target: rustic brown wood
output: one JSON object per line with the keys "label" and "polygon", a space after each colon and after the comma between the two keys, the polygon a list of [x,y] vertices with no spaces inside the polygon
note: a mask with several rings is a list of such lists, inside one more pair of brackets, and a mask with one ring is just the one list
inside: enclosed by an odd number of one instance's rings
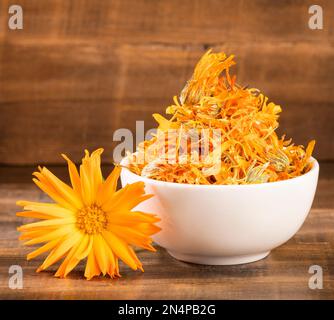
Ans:
{"label": "rustic brown wood", "polygon": [[[17,42],[11,39],[3,43],[1,60],[2,70],[0,77],[2,105],[11,102],[43,102],[47,105],[48,101],[88,101],[92,104],[100,100],[125,99],[132,100],[132,110],[135,110],[135,100],[162,99],[162,104],[155,107],[162,110],[164,106],[163,101],[172,102],[172,96],[178,94],[191,75],[196,62],[206,50],[195,46],[187,49],[178,46],[170,47],[163,45],[116,45],[112,42],[105,44],[94,41],[74,43],[45,40],[34,42],[22,40]],[[241,44],[233,41],[225,44],[212,47],[214,51],[225,51],[236,56],[237,66],[231,69],[231,73],[236,73],[241,84],[258,87],[273,100],[284,105],[288,108],[295,103],[308,105],[332,103],[331,87],[334,64],[330,62],[334,57],[334,51],[329,43],[321,47],[308,44]],[[315,56],[322,56],[317,60]]]}
{"label": "rustic brown wood", "polygon": [[309,1],[244,1],[240,0],[212,1],[159,1],[103,0],[98,2],[81,0],[67,1],[18,0],[15,4],[22,4],[24,12],[24,30],[10,31],[7,26],[9,0],[1,1],[0,9],[0,164],[11,164],[62,163],[58,153],[65,152],[72,153],[76,162],[80,159],[83,149],[103,146],[109,151],[105,161],[110,161],[113,147],[112,134],[118,127],[134,129],[136,120],[144,120],[148,129],[154,124],[150,115],[154,112],[162,112],[172,100],[172,96],[179,93],[198,59],[209,47],[235,54],[237,61],[236,72],[241,83],[260,88],[275,102],[282,105],[283,111],[280,131],[295,139],[297,143],[305,144],[312,138],[318,139],[315,156],[323,160],[334,159],[334,142],[332,138],[334,118],[334,100],[332,95],[334,66],[333,33],[334,3],[328,0],[318,1],[324,10],[324,30],[311,31],[307,26]]}
{"label": "rustic brown wood", "polygon": [[[178,93],[189,76],[193,65],[200,55],[200,51],[188,53],[178,49],[165,49],[160,47],[153,50],[147,47],[143,48],[141,56],[137,58],[135,48],[123,48],[121,56],[110,46],[110,57],[106,47],[100,61],[93,62],[90,50],[87,55],[79,53],[85,46],[60,45],[39,45],[31,47],[21,46],[22,52],[15,46],[3,56],[2,64],[6,66],[4,71],[0,75],[0,88],[6,88],[2,93],[0,126],[2,134],[0,138],[0,163],[30,164],[42,161],[56,163],[60,161],[59,154],[63,152],[73,152],[77,160],[84,148],[92,148],[98,146],[112,147],[113,133],[117,128],[134,128],[136,120],[145,120],[148,129],[154,125],[151,115],[154,112],[164,112],[165,107],[171,102],[172,96]],[[254,86],[264,88],[264,92],[283,107],[281,131],[286,133],[298,143],[306,144],[312,138],[317,138],[316,156],[322,159],[330,159],[334,153],[334,143],[331,137],[333,130],[334,112],[327,80],[319,81],[316,95],[314,91],[314,81],[310,79],[306,81],[289,77],[290,69],[286,66],[280,72],[280,66],[273,70],[269,60],[263,60],[271,54],[267,53],[252,62],[250,56],[240,60],[240,76],[245,79],[249,78]],[[301,77],[301,66],[290,59],[287,65],[293,65],[294,73]],[[269,83],[264,73],[268,71],[272,73],[275,80]],[[314,66],[311,75],[316,78],[316,70],[324,70],[325,66]],[[19,78],[16,72],[17,67],[21,73]],[[260,70],[260,58],[264,67]],[[272,47],[272,54],[277,50]],[[112,51],[116,55],[112,59]],[[297,61],[302,56],[297,55]],[[324,72],[322,77],[328,77]],[[25,149],[33,152],[26,153]]]}
{"label": "rustic brown wood", "polygon": [[[250,42],[269,41],[297,41],[304,40],[315,41],[333,39],[332,31],[334,15],[334,4],[329,0],[320,0],[315,3],[323,7],[324,13],[325,29],[320,32],[313,32],[308,27],[308,9],[312,2],[305,0],[292,1],[288,0],[275,1],[257,0],[250,1],[236,0],[168,0],[156,0],[152,1],[142,0],[101,0],[97,2],[89,0],[50,0],[46,1],[34,0],[16,0],[14,4],[21,4],[25,11],[25,33],[18,33],[14,36],[21,38],[67,38],[71,39],[94,38],[112,40],[118,42],[135,43],[152,42],[187,45],[192,44],[212,44],[233,40]],[[1,25],[7,26],[3,19],[8,17],[8,8],[12,1],[8,0],[3,0],[0,5]],[[7,28],[0,28],[0,34],[8,34]]]}
{"label": "rustic brown wood", "polygon": [[[14,202],[18,199],[45,200],[45,196],[28,182],[32,168],[0,167],[0,239],[0,299],[137,299],[334,299],[334,163],[321,163],[320,179],[315,201],[310,214],[300,231],[288,242],[275,250],[266,259],[250,264],[235,266],[204,266],[180,262],[172,258],[161,247],[154,253],[139,250],[138,254],[145,267],[145,273],[135,272],[121,264],[122,278],[114,280],[98,278],[88,282],[82,278],[83,264],[63,281],[53,277],[54,267],[48,271],[37,274],[35,270],[42,260],[25,261],[25,256],[30,249],[22,247],[17,239],[18,233],[15,228],[25,220],[15,217],[16,206]],[[22,265],[24,274],[24,287],[21,291],[8,289],[8,267],[14,264]],[[324,277],[323,290],[312,290],[308,288],[309,267],[315,264],[322,266]],[[51,169],[61,176],[66,176],[66,167],[56,167]]]}

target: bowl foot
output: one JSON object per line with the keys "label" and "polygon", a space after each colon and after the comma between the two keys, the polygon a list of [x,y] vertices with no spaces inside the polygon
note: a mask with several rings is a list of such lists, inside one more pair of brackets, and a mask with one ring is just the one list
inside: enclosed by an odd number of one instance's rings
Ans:
{"label": "bowl foot", "polygon": [[205,256],[186,254],[179,253],[171,251],[167,251],[171,256],[178,260],[199,264],[210,265],[232,265],[243,264],[257,261],[263,259],[269,255],[270,251],[262,253],[246,255],[232,256]]}

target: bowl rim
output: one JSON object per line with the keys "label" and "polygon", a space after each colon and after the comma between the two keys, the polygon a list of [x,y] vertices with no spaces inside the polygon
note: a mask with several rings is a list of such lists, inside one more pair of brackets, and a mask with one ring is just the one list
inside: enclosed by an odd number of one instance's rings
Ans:
{"label": "bowl rim", "polygon": [[284,180],[279,181],[269,182],[254,184],[243,184],[239,185],[237,184],[215,185],[193,184],[182,183],[162,181],[149,178],[141,176],[131,171],[131,170],[125,166],[129,162],[126,156],[119,162],[122,167],[122,176],[123,170],[127,170],[128,174],[138,177],[141,181],[146,182],[146,180],[149,184],[158,185],[166,185],[171,187],[182,188],[187,187],[201,189],[208,189],[219,188],[223,189],[234,188],[239,188],[243,189],[248,188],[260,188],[268,186],[273,186],[292,183],[295,181],[305,179],[315,172],[315,171],[319,171],[319,164],[317,160],[313,157],[310,158],[310,162],[313,162],[313,167],[306,173],[302,175],[292,178]]}

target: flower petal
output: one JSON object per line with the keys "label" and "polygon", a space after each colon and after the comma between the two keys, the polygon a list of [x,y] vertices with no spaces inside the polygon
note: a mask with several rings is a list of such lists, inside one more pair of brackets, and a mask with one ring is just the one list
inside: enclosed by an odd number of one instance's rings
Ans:
{"label": "flower petal", "polygon": [[99,191],[97,195],[97,204],[101,206],[109,200],[115,192],[117,185],[117,181],[118,181],[121,170],[120,166],[116,166],[112,171],[107,178],[101,185]]}
{"label": "flower petal", "polygon": [[[44,166],[41,170],[40,175],[37,171],[34,174],[41,182],[46,184],[45,181],[47,181],[48,185],[52,187],[55,193],[60,197],[61,197],[73,206],[78,209],[82,208],[82,203],[80,198],[76,192],[70,187],[65,183],[62,181],[57,177],[50,171],[46,168]],[[44,179],[41,178],[42,175]]]}
{"label": "flower petal", "polygon": [[[76,266],[78,263],[88,255],[90,250],[88,251],[90,240],[91,236],[90,236],[86,234],[84,236],[83,234],[81,241],[79,242],[74,246],[72,248],[60,266],[55,275],[57,277],[61,277],[65,278]],[[86,255],[82,253],[86,252]],[[90,248],[91,250],[91,245]]]}
{"label": "flower petal", "polygon": [[43,253],[51,250],[59,244],[60,239],[56,239],[49,242],[28,254],[27,256],[27,260],[30,260],[38,256]]}
{"label": "flower petal", "polygon": [[96,276],[100,275],[101,271],[99,267],[95,257],[94,250],[91,250],[88,256],[84,275],[87,279],[88,280],[92,279],[95,275]]}
{"label": "flower petal", "polygon": [[79,194],[81,194],[81,186],[80,177],[77,169],[74,163],[64,154],[62,154],[62,157],[67,161],[68,165],[68,169],[72,186],[75,192],[76,192]]}
{"label": "flower petal", "polygon": [[52,216],[56,218],[64,218],[72,216],[74,212],[59,205],[54,203],[43,203],[37,202],[23,201],[19,201],[18,200],[17,205],[21,206],[26,210],[36,211],[37,212]]}
{"label": "flower petal", "polygon": [[55,263],[59,260],[74,246],[79,242],[82,240],[83,234],[78,231],[77,231],[69,235],[65,240],[60,242],[58,246],[51,251],[51,252],[40,267],[38,269],[39,271],[47,269],[50,266]]}
{"label": "flower petal", "polygon": [[154,247],[151,245],[152,241],[152,239],[146,235],[134,229],[122,226],[110,225],[109,227],[109,231],[111,232],[128,243],[131,244],[144,248],[151,251],[156,251]]}
{"label": "flower petal", "polygon": [[44,230],[44,235],[34,238],[24,243],[24,245],[31,245],[40,243],[45,242],[51,241],[57,238],[59,238],[67,234],[69,234],[73,231],[73,227],[70,225],[65,225],[60,228],[53,231],[46,233]]}
{"label": "flower petal", "polygon": [[73,224],[75,223],[75,218],[73,217],[68,217],[70,218],[56,219],[50,219],[45,221],[37,222],[32,223],[23,225],[19,227],[18,226],[18,231],[26,231],[34,229],[42,229],[45,227],[59,227],[64,225]]}
{"label": "flower petal", "polygon": [[106,249],[105,246],[105,242],[100,234],[96,234],[98,235],[94,235],[94,239],[93,246],[94,254],[99,267],[103,275],[104,275],[107,273],[108,269],[108,262],[107,257],[104,253]]}
{"label": "flower petal", "polygon": [[125,241],[119,238],[112,233],[107,231],[103,231],[103,237],[110,247],[111,249],[120,259],[134,270],[137,270],[138,267],[141,267],[141,264],[138,259],[134,258],[134,257],[127,244]]}

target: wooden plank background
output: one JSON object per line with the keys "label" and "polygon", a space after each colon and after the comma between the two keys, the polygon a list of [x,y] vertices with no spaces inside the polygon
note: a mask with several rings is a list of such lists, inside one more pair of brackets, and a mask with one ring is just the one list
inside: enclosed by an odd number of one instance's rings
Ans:
{"label": "wooden plank background", "polygon": [[24,12],[24,29],[15,31],[8,30],[8,8],[12,1],[2,0],[0,4],[0,163],[8,165],[26,165],[40,163],[62,163],[59,153],[66,152],[77,161],[81,158],[84,148],[106,147],[105,162],[112,161],[113,133],[117,128],[128,128],[134,130],[136,120],[145,120],[145,130],[155,126],[150,115],[154,112],[162,112],[172,100],[172,96],[179,93],[198,59],[209,47],[236,54],[237,65],[235,69],[240,83],[259,88],[274,101],[283,107],[280,132],[294,138],[297,143],[306,144],[312,137],[317,140],[316,157],[322,160],[334,160],[334,91],[334,2],[329,0],[316,1],[324,9],[324,30],[312,30],[308,29],[308,8],[315,1],[297,0],[266,1],[262,0],[245,1],[241,0],[132,0],[95,1],[91,0],[16,0],[14,4],[21,4]]}

